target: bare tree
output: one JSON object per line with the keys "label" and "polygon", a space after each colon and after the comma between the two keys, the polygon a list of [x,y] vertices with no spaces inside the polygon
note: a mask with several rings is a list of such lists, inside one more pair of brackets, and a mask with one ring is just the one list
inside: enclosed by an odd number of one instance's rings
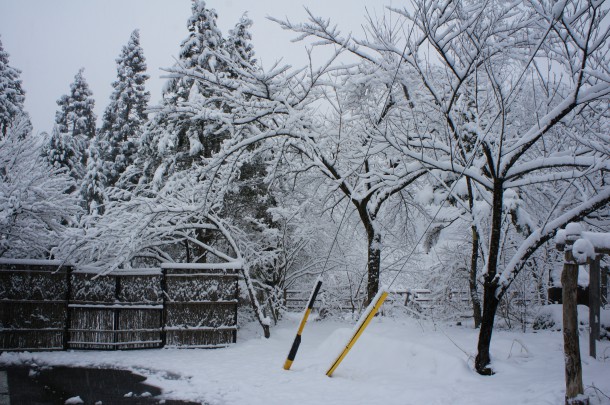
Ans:
{"label": "bare tree", "polygon": [[[609,29],[601,24],[607,12],[602,3],[593,1],[559,2],[554,5],[536,1],[506,3],[497,1],[484,2],[426,1],[413,1],[411,9],[391,9],[392,13],[403,19],[394,24],[371,22],[366,40],[345,36],[328,21],[312,16],[307,24],[279,23],[285,28],[301,34],[301,38],[314,35],[324,43],[342,47],[364,61],[375,64],[387,76],[396,75],[394,109],[402,110],[392,122],[392,132],[376,134],[376,142],[393,148],[432,172],[450,172],[468,179],[472,195],[489,205],[488,220],[483,221],[473,209],[472,222],[485,253],[483,311],[475,368],[482,374],[491,374],[489,348],[498,303],[529,257],[563,225],[604,207],[610,199],[608,186],[593,187],[582,199],[569,201],[560,212],[557,208],[562,192],[547,207],[546,218],[533,219],[526,237],[504,267],[500,258],[507,218],[513,214],[507,200],[515,201],[538,185],[548,183],[562,184],[561,190],[569,190],[581,181],[595,181],[591,176],[608,169],[607,149],[599,144],[606,136],[600,128],[607,128],[607,101],[610,95],[610,78],[607,58]],[[521,220],[527,218],[526,208],[521,206]],[[470,115],[469,122],[463,122],[464,111]]]}

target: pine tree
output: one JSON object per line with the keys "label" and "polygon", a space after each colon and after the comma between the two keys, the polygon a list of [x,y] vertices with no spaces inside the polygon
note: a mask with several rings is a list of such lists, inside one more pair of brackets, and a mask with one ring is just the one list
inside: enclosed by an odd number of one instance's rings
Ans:
{"label": "pine tree", "polygon": [[56,114],[56,123],[60,132],[70,134],[74,137],[81,136],[88,140],[92,139],[95,135],[95,125],[96,117],[93,111],[94,105],[94,99],[91,97],[92,93],[88,85],[83,76],[84,68],[81,68],[75,76],[74,81],[70,86],[70,94],[62,96],[57,102],[60,108]]}
{"label": "pine tree", "polygon": [[[84,175],[84,168],[86,164],[86,150],[89,142],[95,135],[95,129],[96,117],[93,111],[94,103],[91,91],[83,76],[84,69],[80,69],[70,87],[70,94],[62,96],[57,102],[60,108],[56,113],[56,126],[47,149],[47,155],[51,163],[63,165],[69,169],[72,176],[79,181]],[[62,148],[57,152],[53,151],[57,147]]]}
{"label": "pine tree", "polygon": [[101,155],[100,147],[97,136],[90,144],[87,150],[87,167],[86,174],[81,185],[80,191],[84,207],[90,215],[102,215],[104,212],[104,207],[107,197],[105,191],[105,186],[107,182],[104,171],[104,161]]}
{"label": "pine tree", "polygon": [[251,42],[252,36],[249,30],[253,24],[252,20],[247,17],[247,13],[244,13],[233,29],[229,31],[229,36],[227,40],[227,50],[230,56],[231,60],[246,69],[255,69],[257,61],[254,56],[254,48]]}
{"label": "pine tree", "polygon": [[1,40],[0,42],[0,137],[3,138],[7,135],[8,129],[17,117],[25,118],[29,124],[29,119],[23,109],[23,104],[25,100],[25,91],[21,88],[20,70],[14,68],[9,65],[9,54],[5,52]]}
{"label": "pine tree", "polygon": [[102,157],[105,162],[104,167],[104,173],[108,186],[114,186],[121,175],[134,161],[137,149],[136,145],[142,130],[142,126],[147,120],[146,108],[151,94],[145,90],[145,81],[150,77],[145,73],[147,68],[140,42],[139,30],[133,30],[128,43],[124,46],[120,55],[117,59],[117,80],[112,83],[114,90],[109,104],[104,113],[100,137],[104,143]]}
{"label": "pine tree", "polygon": [[[206,8],[206,3],[202,0],[193,0],[192,7],[192,14],[187,23],[189,34],[187,38],[182,42],[179,54],[178,66],[186,69],[197,68],[205,70],[214,73],[222,70],[223,64],[215,57],[214,52],[221,50],[224,44],[224,40],[221,32],[217,25],[216,21],[218,17],[215,10]],[[192,77],[182,76],[174,80],[170,80],[164,91],[164,99],[174,105],[182,101],[188,101],[195,81]]]}
{"label": "pine tree", "polygon": [[[57,169],[64,168],[69,175],[74,179],[80,179],[84,172],[83,164],[80,153],[81,145],[78,144],[78,140],[65,133],[61,133],[56,125],[53,130],[48,142],[43,149],[43,153],[50,165]],[[72,189],[67,191],[70,192],[75,191]]]}
{"label": "pine tree", "polygon": [[[219,147],[220,143],[227,135],[220,130],[220,125],[200,115],[195,115],[192,109],[181,107],[194,104],[202,106],[211,103],[217,104],[221,101],[216,99],[204,82],[196,80],[187,75],[180,75],[167,81],[163,93],[163,100],[142,142],[155,146],[150,149],[152,153],[144,158],[145,177],[158,182],[167,176],[190,167],[196,158],[211,156]],[[192,7],[192,14],[187,23],[189,35],[181,44],[179,59],[175,68],[193,69],[217,75],[226,75],[226,65],[223,60],[229,56],[224,48],[225,42],[216,23],[217,17],[215,10],[206,8],[205,1],[193,0]],[[217,58],[220,53],[223,58]]]}

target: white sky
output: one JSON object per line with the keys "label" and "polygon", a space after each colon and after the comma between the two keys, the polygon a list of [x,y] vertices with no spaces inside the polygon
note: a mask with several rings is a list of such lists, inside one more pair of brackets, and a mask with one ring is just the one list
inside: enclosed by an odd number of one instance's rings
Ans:
{"label": "white sky", "polygon": [[[155,103],[160,99],[163,82],[161,68],[171,66],[178,52],[180,42],[187,36],[186,21],[190,14],[191,0],[0,0],[0,38],[13,66],[22,71],[21,77],[26,94],[26,109],[30,113],[35,131],[50,131],[53,125],[57,99],[68,91],[74,76],[80,67],[85,67],[85,76],[94,94],[98,122],[109,99],[112,81],[116,78],[116,59],[133,29],[138,28],[151,79],[147,81],[147,88],[151,93],[151,103]],[[266,68],[281,57],[283,63],[297,67],[306,64],[306,54],[303,43],[290,43],[294,35],[282,30],[264,17],[288,18],[293,22],[305,22],[307,17],[303,4],[316,15],[329,18],[345,32],[361,33],[367,11],[372,15],[383,14],[383,4],[392,5],[392,0],[207,0],[207,6],[216,9],[219,16],[218,23],[224,35],[231,29],[245,10],[254,22],[252,30],[256,55]],[[401,1],[394,0],[394,6],[401,6]]]}

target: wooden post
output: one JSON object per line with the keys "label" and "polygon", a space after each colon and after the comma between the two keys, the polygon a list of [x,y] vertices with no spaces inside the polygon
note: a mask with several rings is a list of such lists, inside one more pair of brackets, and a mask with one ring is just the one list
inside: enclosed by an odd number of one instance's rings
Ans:
{"label": "wooden post", "polygon": [[162,305],[162,309],[160,318],[161,336],[161,347],[165,347],[167,343],[167,334],[166,330],[167,322],[167,298],[168,294],[167,277],[167,269],[162,267],[161,270],[161,287]]}
{"label": "wooden post", "polygon": [[237,342],[237,332],[238,318],[239,294],[239,280],[237,276],[237,275],[239,271],[240,270],[237,269],[233,270],[236,275],[235,280],[235,307],[234,318],[233,323],[236,328],[232,333],[232,342],[235,343]]}
{"label": "wooden post", "polygon": [[583,396],[584,390],[582,380],[582,368],[580,354],[578,328],[577,305],[577,283],[579,266],[575,261],[572,252],[572,246],[576,240],[580,238],[581,229],[575,224],[569,224],[567,228],[566,243],[564,254],[564,262],[563,271],[561,276],[562,290],[563,314],[563,329],[566,391],[565,400],[565,405],[584,405],[588,404],[588,399]]}
{"label": "wooden post", "polygon": [[608,303],[608,273],[610,269],[609,267],[605,267],[601,268],[601,305],[606,306]]}
{"label": "wooden post", "polygon": [[[119,323],[120,317],[120,312],[119,314],[120,309],[114,307],[113,314],[113,350],[117,350],[119,340],[118,336],[120,327]],[[115,303],[118,303],[120,294],[121,285],[120,276],[118,275],[114,275],[115,279],[115,292],[114,297]]]}
{"label": "wooden post", "polygon": [[69,347],[71,323],[70,303],[72,292],[72,266],[65,266],[66,272],[66,287],[65,307],[66,315],[65,319],[64,336],[63,349],[68,351]]}
{"label": "wooden post", "polygon": [[589,270],[589,327],[590,331],[589,336],[589,353],[591,357],[596,358],[596,341],[599,340],[600,330],[600,256],[596,254],[596,258],[590,263]]}

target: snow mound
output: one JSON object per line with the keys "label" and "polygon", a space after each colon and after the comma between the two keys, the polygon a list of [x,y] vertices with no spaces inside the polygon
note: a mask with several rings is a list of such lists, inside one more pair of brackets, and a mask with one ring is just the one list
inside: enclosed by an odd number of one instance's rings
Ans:
{"label": "snow mound", "polygon": [[[563,306],[560,304],[551,304],[543,307],[535,318],[533,324],[533,329],[538,330],[544,330],[561,331],[563,326]],[[589,325],[588,318],[589,320],[589,310],[587,306],[583,305],[578,305],[577,308],[579,325]]]}

